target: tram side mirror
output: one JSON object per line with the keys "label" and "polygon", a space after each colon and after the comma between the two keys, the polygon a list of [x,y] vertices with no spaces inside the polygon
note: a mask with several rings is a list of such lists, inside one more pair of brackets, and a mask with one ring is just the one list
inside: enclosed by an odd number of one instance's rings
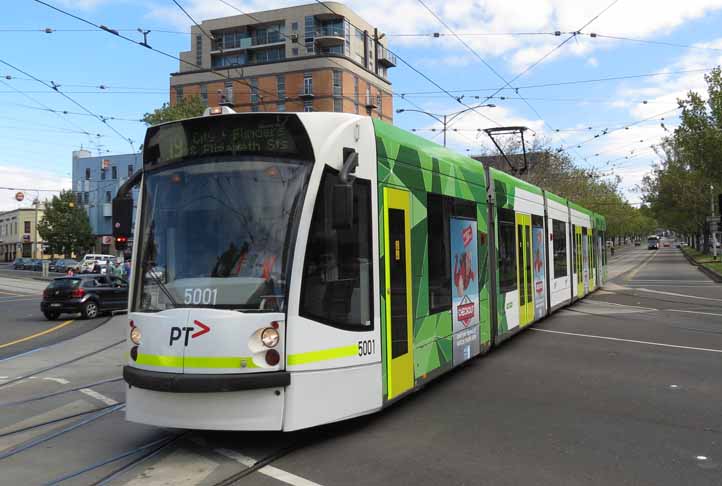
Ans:
{"label": "tram side mirror", "polygon": [[352,225],[354,216],[353,211],[353,184],[346,184],[340,183],[333,186],[332,203],[332,225],[333,229],[338,230],[350,229]]}
{"label": "tram side mirror", "polygon": [[117,197],[113,200],[112,207],[112,225],[113,235],[116,239],[119,237],[128,239],[127,238],[131,236],[132,228],[133,200],[131,197]]}

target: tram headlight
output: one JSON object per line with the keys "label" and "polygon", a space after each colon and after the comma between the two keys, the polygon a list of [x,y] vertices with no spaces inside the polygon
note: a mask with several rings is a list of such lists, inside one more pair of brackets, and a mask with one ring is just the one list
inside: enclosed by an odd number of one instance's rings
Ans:
{"label": "tram headlight", "polygon": [[275,348],[279,342],[280,337],[278,331],[273,328],[265,328],[261,334],[261,340],[264,345],[269,348]]}
{"label": "tram headlight", "polygon": [[131,330],[130,334],[130,338],[132,342],[136,345],[140,344],[141,339],[142,335],[140,329],[137,327],[133,327]]}

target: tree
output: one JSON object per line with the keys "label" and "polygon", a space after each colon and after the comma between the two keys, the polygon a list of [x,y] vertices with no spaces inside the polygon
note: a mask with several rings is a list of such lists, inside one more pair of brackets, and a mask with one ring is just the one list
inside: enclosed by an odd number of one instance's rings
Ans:
{"label": "tree", "polygon": [[85,211],[76,205],[75,197],[72,191],[62,191],[59,196],[54,196],[50,202],[46,202],[43,218],[38,225],[38,232],[48,246],[48,253],[55,254],[62,254],[67,257],[74,253],[79,254],[88,248],[92,247],[94,240],[89,220]]}
{"label": "tree", "polygon": [[164,102],[161,108],[156,109],[151,113],[146,113],[143,118],[144,122],[149,125],[154,125],[182,119],[201,116],[206,108],[205,103],[197,96],[179,98],[174,106]]}

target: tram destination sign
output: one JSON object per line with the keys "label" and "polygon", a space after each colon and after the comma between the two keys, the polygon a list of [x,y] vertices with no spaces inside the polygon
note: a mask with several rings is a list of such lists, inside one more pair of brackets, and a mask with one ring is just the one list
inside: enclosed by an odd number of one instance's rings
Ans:
{"label": "tram destination sign", "polygon": [[218,156],[238,156],[253,155],[297,158],[303,160],[313,160],[313,154],[309,138],[304,127],[296,115],[256,114],[210,116],[162,125],[148,130],[144,152],[144,164],[154,166],[164,165],[178,161]]}

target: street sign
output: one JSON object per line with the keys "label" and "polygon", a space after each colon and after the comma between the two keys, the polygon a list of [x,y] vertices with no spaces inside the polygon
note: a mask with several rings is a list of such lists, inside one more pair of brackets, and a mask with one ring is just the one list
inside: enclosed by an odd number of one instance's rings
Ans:
{"label": "street sign", "polygon": [[721,221],[720,222],[721,217],[719,216],[707,216],[706,218],[706,222],[711,223],[720,223]]}
{"label": "street sign", "polygon": [[22,192],[17,192],[15,195],[15,197],[16,201],[21,202],[24,200],[24,193]]}

